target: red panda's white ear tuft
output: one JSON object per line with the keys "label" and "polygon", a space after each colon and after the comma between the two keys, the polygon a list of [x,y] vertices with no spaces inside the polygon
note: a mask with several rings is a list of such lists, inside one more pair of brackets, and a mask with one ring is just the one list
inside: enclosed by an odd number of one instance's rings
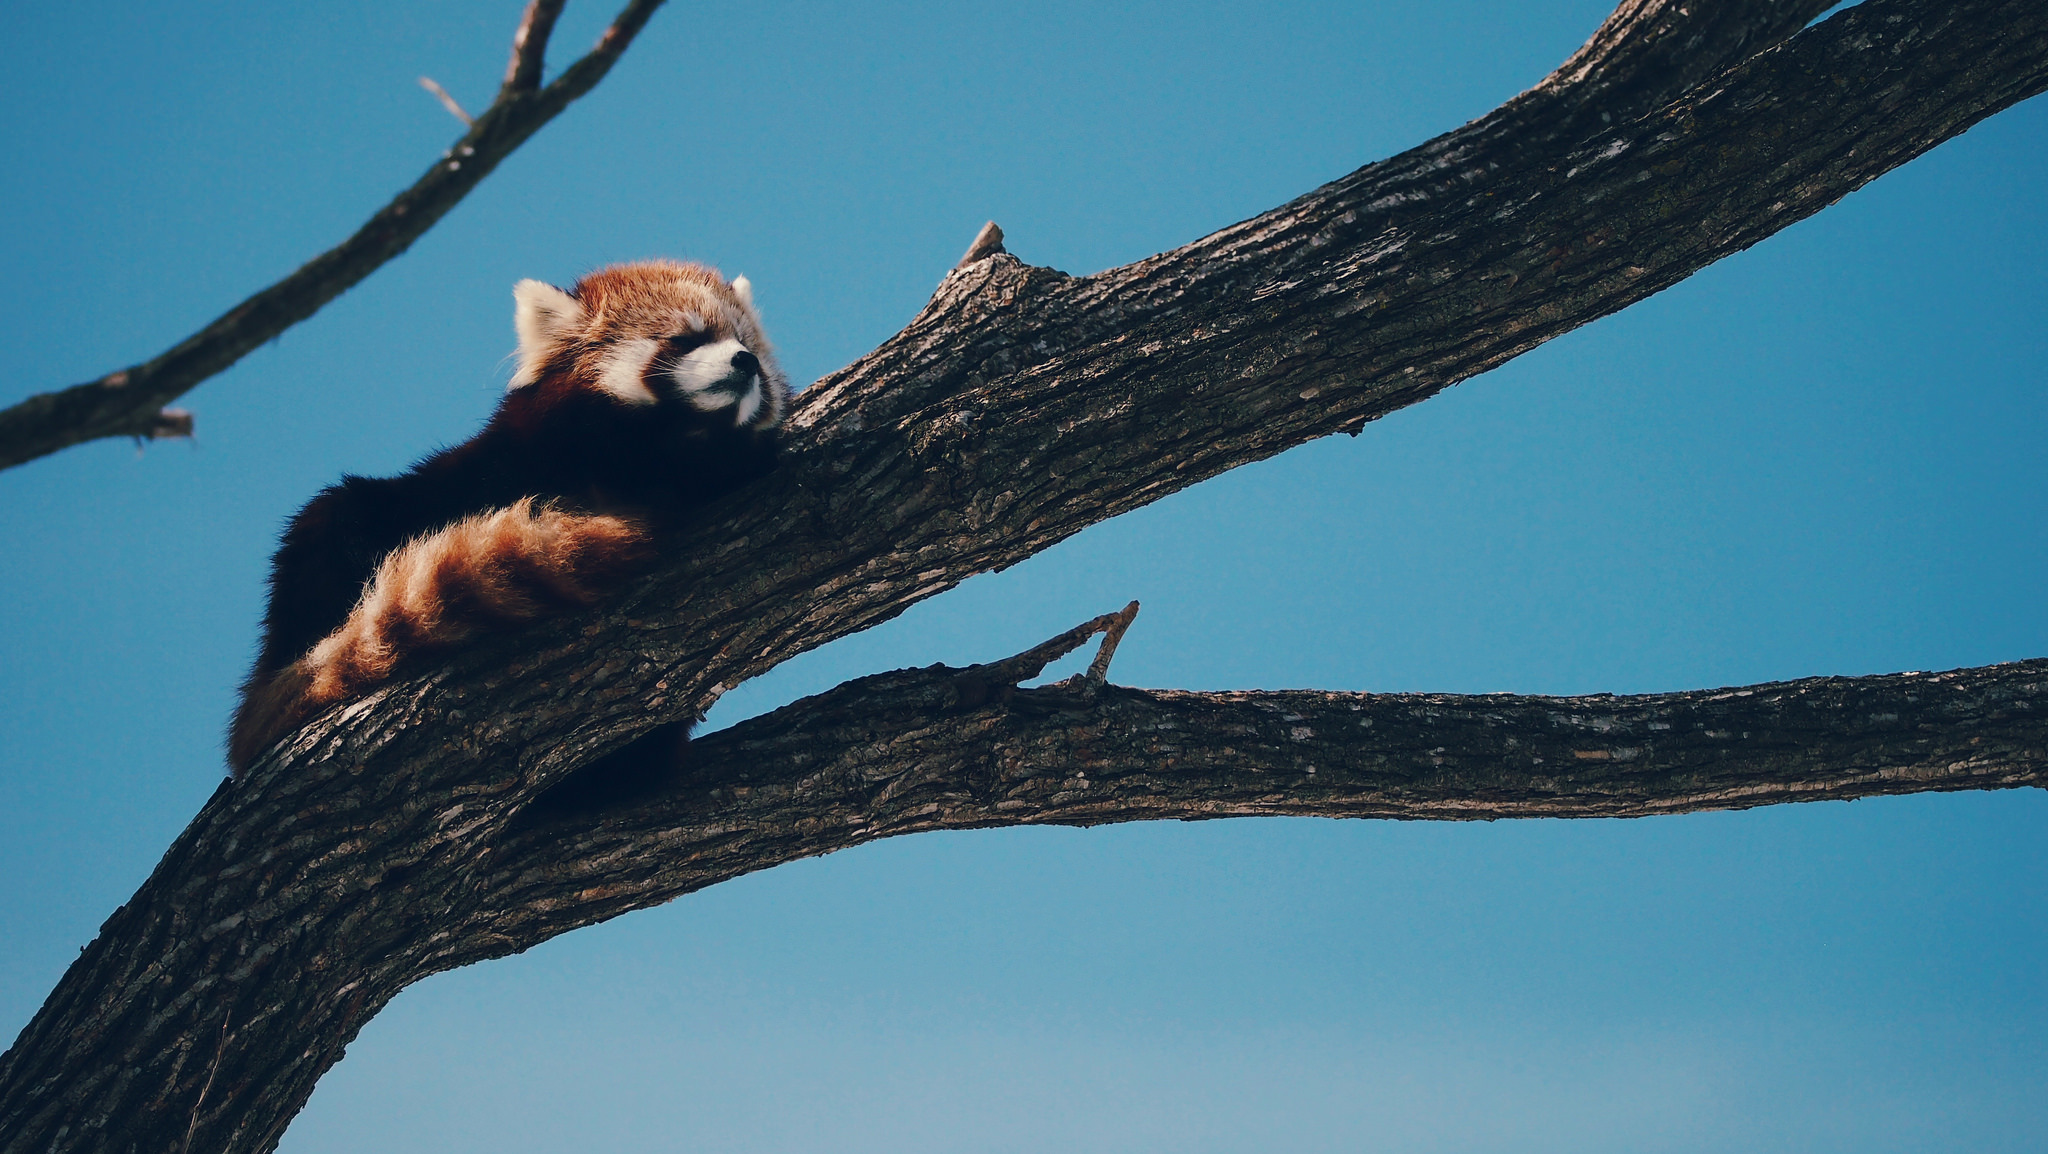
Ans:
{"label": "red panda's white ear tuft", "polygon": [[735,278],[730,282],[730,286],[735,295],[749,308],[753,308],[754,306],[750,281],[742,275]]}
{"label": "red panda's white ear tuft", "polygon": [[518,367],[507,387],[514,389],[533,383],[557,347],[583,328],[586,322],[586,314],[580,303],[566,292],[538,280],[524,279],[515,286],[515,328],[518,338]]}

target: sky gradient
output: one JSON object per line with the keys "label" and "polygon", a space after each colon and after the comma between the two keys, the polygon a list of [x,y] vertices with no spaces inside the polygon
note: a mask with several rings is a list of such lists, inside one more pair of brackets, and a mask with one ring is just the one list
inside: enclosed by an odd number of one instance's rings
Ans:
{"label": "sky gradient", "polygon": [[[2029,789],[1649,819],[1458,824],[1264,820],[919,835],[779,868],[418,985],[371,1022],[283,1140],[285,1153],[619,1149],[919,1151],[2035,1151],[2048,1136],[2048,797]],[[749,275],[792,380],[811,381],[883,341],[913,315],[986,218],[1021,259],[1082,275],[1180,245],[1482,114],[1562,62],[1607,13],[1603,3],[1040,5],[1034,7],[669,5],[602,86],[530,141],[405,257],[192,395],[196,444],[89,444],[0,476],[0,1034],[11,1039],[105,917],[135,889],[221,777],[221,731],[257,637],[264,567],[284,518],[340,472],[387,473],[479,426],[510,373],[512,283],[656,255]],[[883,668],[997,659],[1136,597],[1146,608],[1116,657],[1117,682],[1176,687],[1631,693],[2048,656],[2048,214],[2048,103],[2010,110],[1746,253],[1409,410],[1182,492],[793,662],[722,699],[707,730]],[[0,340],[10,368],[0,404],[149,357],[345,235],[449,146],[460,128],[415,82],[430,74],[476,111],[496,88],[518,2],[40,6],[9,15],[0,140]],[[556,35],[557,68],[594,39],[610,9],[573,0]]]}

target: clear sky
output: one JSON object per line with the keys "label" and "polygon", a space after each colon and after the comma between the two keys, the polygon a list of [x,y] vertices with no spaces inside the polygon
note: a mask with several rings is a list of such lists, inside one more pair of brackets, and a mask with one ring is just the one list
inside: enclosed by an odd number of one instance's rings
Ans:
{"label": "clear sky", "polygon": [[[921,835],[780,868],[414,987],[370,1024],[285,1138],[284,1151],[853,1151],[2036,1151],[2048,1136],[2048,799],[2032,789],[1626,821],[1418,824],[1277,820]],[[0,1037],[16,1032],[104,917],[133,891],[222,775],[220,731],[257,636],[262,572],[282,520],[340,471],[387,472],[476,428],[509,375],[511,284],[659,254],[749,275],[794,379],[814,380],[894,333],[990,217],[1023,260],[1084,274],[1184,243],[1479,115],[1561,62],[1606,14],[1601,0],[1020,6],[674,3],[599,89],[533,140],[405,257],[192,395],[197,445],[93,444],[0,476]],[[1146,605],[1115,666],[1119,682],[1164,687],[1628,693],[2047,656],[2048,102],[2007,112],[1749,252],[1413,409],[1176,495],[729,694],[711,728],[873,670],[1001,657],[1135,597]],[[18,6],[5,20],[0,129],[0,402],[149,357],[346,233],[436,157],[460,129],[414,81],[429,73],[475,110],[496,86],[519,2],[159,3]],[[610,10],[572,0],[557,44],[581,52]]]}

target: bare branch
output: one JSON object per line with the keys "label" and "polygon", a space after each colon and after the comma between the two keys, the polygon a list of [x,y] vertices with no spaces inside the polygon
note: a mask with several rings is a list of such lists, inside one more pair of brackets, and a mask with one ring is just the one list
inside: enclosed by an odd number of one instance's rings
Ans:
{"label": "bare branch", "polygon": [[[242,303],[156,358],[71,388],[32,396],[0,412],[0,468],[9,468],[76,444],[104,437],[152,437],[166,434],[161,407],[304,319],[407,249],[530,136],[603,78],[662,0],[634,0],[624,8],[594,48],[545,88],[505,91],[419,180],[371,217],[353,236]],[[531,7],[521,29],[530,33],[536,61],[546,39]]]}
{"label": "bare branch", "polygon": [[1114,615],[1114,619],[1105,628],[1102,642],[1096,656],[1084,676],[1086,681],[1095,685],[1107,684],[1108,670],[1123,636],[1133,622],[1140,608],[1140,603],[1134,599],[1122,610]]}
{"label": "bare branch", "polygon": [[950,683],[957,703],[967,706],[977,706],[991,700],[1005,700],[1014,694],[1021,683],[1039,675],[1047,665],[1067,655],[1098,634],[1104,635],[1105,640],[1096,660],[1106,674],[1107,658],[1137,612],[1138,602],[1132,601],[1124,610],[1099,616],[1021,653],[1004,660],[955,672]]}
{"label": "bare branch", "polygon": [[662,795],[530,832],[503,847],[477,924],[491,942],[522,948],[546,937],[781,862],[910,832],[1032,824],[1073,825],[1265,815],[1461,820],[1531,817],[1633,817],[1934,791],[2048,786],[2048,659],[1945,672],[1809,679],[1738,688],[1622,697],[1277,692],[1204,693],[1149,691],[1064,682],[970,708],[953,702],[950,685],[966,671],[936,667],[867,677],[692,743],[690,775]]}
{"label": "bare branch", "polygon": [[432,95],[457,119],[467,127],[473,126],[474,120],[444,88],[430,77],[422,76],[417,79],[420,86]]}
{"label": "bare branch", "polygon": [[564,0],[530,0],[514,37],[511,56],[499,97],[503,99],[513,94],[538,88],[543,77],[546,50],[555,24],[564,5]]}
{"label": "bare branch", "polygon": [[587,91],[597,83],[629,46],[663,0],[632,0],[615,18],[592,49],[548,86],[543,92],[555,95],[566,103]]}

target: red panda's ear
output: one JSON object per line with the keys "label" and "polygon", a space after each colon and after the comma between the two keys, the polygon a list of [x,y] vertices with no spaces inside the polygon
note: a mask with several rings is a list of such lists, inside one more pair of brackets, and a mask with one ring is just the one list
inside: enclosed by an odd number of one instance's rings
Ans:
{"label": "red panda's ear", "polygon": [[518,338],[518,366],[509,384],[514,389],[533,383],[550,357],[560,345],[573,338],[586,324],[586,315],[580,303],[566,292],[538,280],[526,279],[515,285],[515,328]]}
{"label": "red panda's ear", "polygon": [[736,296],[750,309],[754,307],[750,280],[742,275],[733,279],[730,283],[730,287]]}

